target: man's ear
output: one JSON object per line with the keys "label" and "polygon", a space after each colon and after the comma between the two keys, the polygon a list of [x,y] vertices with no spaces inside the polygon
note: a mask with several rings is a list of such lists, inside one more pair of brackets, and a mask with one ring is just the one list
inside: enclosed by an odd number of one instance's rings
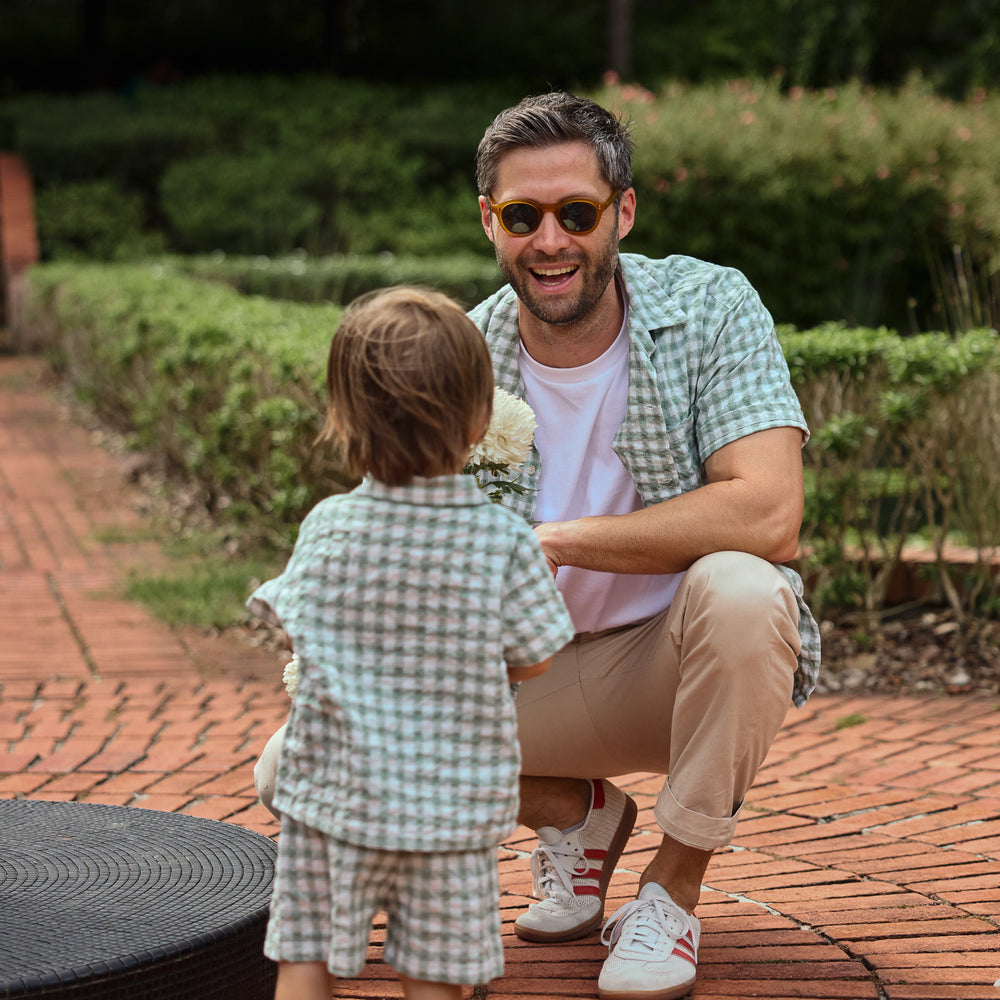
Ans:
{"label": "man's ear", "polygon": [[618,219],[619,239],[623,239],[631,230],[634,224],[636,205],[636,197],[634,188],[629,188],[622,193],[619,204]]}
{"label": "man's ear", "polygon": [[481,221],[485,232],[490,241],[494,243],[494,238],[492,228],[492,219],[493,215],[488,198],[479,195],[479,204],[481,212]]}

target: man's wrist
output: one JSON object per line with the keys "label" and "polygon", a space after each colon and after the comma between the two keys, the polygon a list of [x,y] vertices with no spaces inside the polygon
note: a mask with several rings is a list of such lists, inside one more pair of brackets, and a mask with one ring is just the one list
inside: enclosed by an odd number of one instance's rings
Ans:
{"label": "man's wrist", "polygon": [[581,520],[546,522],[536,526],[535,531],[549,560],[557,567],[567,565],[577,565],[579,554],[576,550],[579,544],[581,535]]}

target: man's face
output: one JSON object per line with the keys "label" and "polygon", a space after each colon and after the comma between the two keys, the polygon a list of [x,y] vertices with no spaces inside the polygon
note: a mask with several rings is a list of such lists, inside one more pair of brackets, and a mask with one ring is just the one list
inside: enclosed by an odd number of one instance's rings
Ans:
{"label": "man's face", "polygon": [[[524,306],[539,320],[555,326],[573,325],[589,317],[610,285],[617,264],[619,240],[631,229],[634,213],[634,193],[631,188],[623,194],[617,213],[613,204],[604,212],[596,229],[583,235],[566,232],[552,212],[546,212],[537,230],[526,236],[513,236],[504,231],[491,210],[488,198],[480,198],[482,225],[495,247],[498,264]],[[492,200],[497,204],[523,198],[543,204],[557,203],[568,197],[585,198],[602,205],[613,192],[601,176],[594,152],[583,142],[572,142],[544,148],[523,148],[504,154]]]}

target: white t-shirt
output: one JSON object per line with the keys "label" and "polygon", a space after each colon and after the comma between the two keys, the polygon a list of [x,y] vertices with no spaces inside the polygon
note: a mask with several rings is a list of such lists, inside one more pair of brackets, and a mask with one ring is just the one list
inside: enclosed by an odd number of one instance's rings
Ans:
{"label": "white t-shirt", "polygon": [[[606,352],[592,362],[576,368],[553,368],[537,363],[521,345],[519,364],[527,399],[538,419],[535,440],[541,460],[534,517],[540,522],[563,521],[587,516],[625,514],[644,506],[629,473],[614,450],[612,442],[625,415],[628,389],[628,340],[627,318],[616,340]],[[565,565],[559,571],[556,580],[578,632],[592,632],[647,619],[669,607],[683,574],[648,575],[603,573]]]}

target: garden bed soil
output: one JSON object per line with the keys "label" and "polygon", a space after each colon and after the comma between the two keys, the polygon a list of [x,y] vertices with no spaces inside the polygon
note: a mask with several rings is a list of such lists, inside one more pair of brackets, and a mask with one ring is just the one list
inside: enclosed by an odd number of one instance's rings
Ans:
{"label": "garden bed soil", "polygon": [[847,692],[952,695],[975,693],[990,696],[1000,694],[1000,621],[972,619],[959,621],[952,611],[921,606],[883,620],[875,630],[868,631],[851,622],[823,622],[821,628],[823,639],[823,665],[817,691],[821,693]]}

